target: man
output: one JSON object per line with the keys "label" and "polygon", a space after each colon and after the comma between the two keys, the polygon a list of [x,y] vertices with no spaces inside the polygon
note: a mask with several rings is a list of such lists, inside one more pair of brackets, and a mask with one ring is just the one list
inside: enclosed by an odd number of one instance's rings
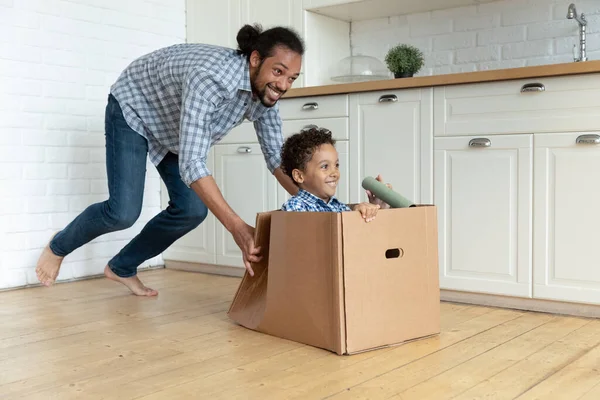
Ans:
{"label": "man", "polygon": [[36,271],[40,283],[49,286],[55,281],[64,257],[98,236],[132,226],[139,216],[142,204],[147,154],[164,181],[170,197],[169,206],[146,224],[139,234],[109,261],[104,271],[107,278],[125,284],[135,295],[154,296],[158,292],[143,285],[137,276],[137,267],[146,260],[160,254],[174,242],[198,226],[210,210],[232,235],[242,252],[245,266],[252,275],[251,263],[262,259],[253,239],[254,228],[245,223],[226,202],[206,165],[209,148],[245,119],[253,121],[268,168],[291,195],[298,193],[295,184],[280,170],[280,154],[283,138],[277,101],[290,88],[300,72],[304,46],[297,34],[283,27],[272,28],[263,32],[259,26],[245,25],[237,34],[238,50],[199,44],[179,44],[155,51],[136,60],[126,68],[111,89],[105,114],[106,156],[109,197],[107,201],[91,205],[52,238],[40,257]]}

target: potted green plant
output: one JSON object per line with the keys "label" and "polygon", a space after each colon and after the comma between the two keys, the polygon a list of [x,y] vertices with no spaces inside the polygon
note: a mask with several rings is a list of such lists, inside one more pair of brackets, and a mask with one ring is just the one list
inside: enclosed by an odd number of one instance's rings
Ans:
{"label": "potted green plant", "polygon": [[422,51],[412,45],[400,44],[390,49],[385,57],[385,61],[390,71],[394,73],[395,78],[411,77],[421,69],[424,64],[424,57]]}

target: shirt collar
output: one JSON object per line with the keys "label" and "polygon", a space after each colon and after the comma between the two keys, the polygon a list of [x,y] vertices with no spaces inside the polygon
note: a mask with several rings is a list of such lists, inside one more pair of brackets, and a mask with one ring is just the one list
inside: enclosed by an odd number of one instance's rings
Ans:
{"label": "shirt collar", "polygon": [[251,92],[250,72],[249,65],[249,61],[247,61],[244,55],[242,55],[243,59],[243,66],[244,64],[242,75],[242,79],[240,80],[239,89],[245,91],[252,93]]}
{"label": "shirt collar", "polygon": [[328,205],[329,206],[339,203],[339,202],[335,196],[331,197],[328,203],[309,192],[302,189],[300,189],[297,196],[307,202],[310,203],[317,204],[315,203],[321,202]]}

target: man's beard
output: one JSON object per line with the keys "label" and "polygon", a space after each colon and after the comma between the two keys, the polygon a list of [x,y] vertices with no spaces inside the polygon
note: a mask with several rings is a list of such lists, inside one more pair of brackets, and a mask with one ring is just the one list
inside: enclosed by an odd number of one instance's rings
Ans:
{"label": "man's beard", "polygon": [[[254,85],[252,85],[253,91],[261,102],[262,105],[269,108],[274,106],[285,93],[280,91],[276,88],[271,85],[267,84],[261,91],[257,90]],[[268,86],[277,93],[279,94],[279,96],[277,100],[275,100],[272,104],[266,102],[266,97],[267,97],[266,93],[267,89]]]}
{"label": "man's beard", "polygon": [[[272,85],[268,84],[265,84],[261,91],[257,88],[254,80],[251,80],[251,88],[253,93],[260,101],[263,106],[270,108],[274,106],[277,102],[286,92],[282,92]],[[278,100],[271,104],[265,102],[267,87],[270,86],[274,91],[280,94]],[[256,73],[256,76],[259,77],[263,64],[262,66],[262,60],[258,70]]]}

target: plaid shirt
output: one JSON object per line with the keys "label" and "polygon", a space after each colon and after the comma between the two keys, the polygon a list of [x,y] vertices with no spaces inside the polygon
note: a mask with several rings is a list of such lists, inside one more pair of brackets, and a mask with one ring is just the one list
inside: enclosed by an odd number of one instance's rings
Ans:
{"label": "plaid shirt", "polygon": [[280,164],[280,152],[283,140],[282,133],[282,124],[278,111],[278,104],[270,108],[263,106],[258,99],[253,102],[248,63],[243,55],[237,55],[233,49],[201,44],[179,44],[157,50],[134,61],[125,69],[111,88],[111,93],[118,101],[129,126],[148,140],[149,159],[156,167],[168,152],[178,154],[181,178],[188,187],[194,181],[211,174],[206,165],[206,159],[212,145],[218,142],[233,128],[246,119],[253,121],[268,169],[272,173]]}
{"label": "plaid shirt", "polygon": [[281,210],[286,211],[300,211],[323,212],[336,212],[351,211],[347,205],[341,202],[333,196],[328,203],[308,192],[304,190],[300,189],[297,195],[293,196],[284,203]]}

